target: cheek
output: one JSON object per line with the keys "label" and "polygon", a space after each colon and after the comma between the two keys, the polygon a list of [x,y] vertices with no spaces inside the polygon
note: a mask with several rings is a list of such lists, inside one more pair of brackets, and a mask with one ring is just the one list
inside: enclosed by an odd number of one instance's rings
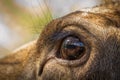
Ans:
{"label": "cheek", "polygon": [[43,71],[42,76],[41,74],[41,79],[44,80],[70,80],[71,77],[70,73],[70,69],[69,69],[66,67],[60,65],[54,60],[49,60],[45,65]]}

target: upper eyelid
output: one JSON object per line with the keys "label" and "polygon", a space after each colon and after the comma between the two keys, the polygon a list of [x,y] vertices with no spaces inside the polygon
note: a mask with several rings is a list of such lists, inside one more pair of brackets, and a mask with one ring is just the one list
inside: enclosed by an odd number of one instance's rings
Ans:
{"label": "upper eyelid", "polygon": [[58,35],[52,37],[52,40],[55,42],[62,40],[67,37],[69,36],[78,37],[78,38],[83,37],[81,35],[83,34],[80,34],[72,30],[70,31],[62,31],[59,33],[58,34]]}
{"label": "upper eyelid", "polygon": [[70,35],[71,33],[72,35],[71,31],[62,31],[57,34],[54,34],[51,38],[54,40],[59,40],[64,38],[65,37]]}
{"label": "upper eyelid", "polygon": [[[85,28],[83,27],[85,26],[77,25],[72,25],[70,26],[71,25],[64,27],[61,31],[57,32],[57,31],[54,33],[52,33],[54,34],[49,37],[50,41],[52,41],[52,43],[58,42],[59,41],[63,39],[68,36],[75,36],[81,39],[82,38],[84,37],[85,39],[85,34],[90,34],[92,33],[88,32],[90,31]],[[71,27],[74,29],[69,29]],[[76,28],[78,29],[75,29]],[[76,32],[76,30],[77,30],[77,31]],[[93,35],[94,34],[92,34],[92,35]]]}
{"label": "upper eyelid", "polygon": [[[89,37],[93,37],[98,40],[100,39],[93,34],[94,33],[88,30],[88,29],[86,29],[87,26],[84,26],[84,25],[79,25],[79,24],[76,25],[76,24],[74,25],[74,24],[70,25],[66,27],[64,29],[69,28],[69,26],[73,27],[72,26],[75,26],[73,28],[78,28],[75,30],[74,29],[71,29],[71,31],[74,31],[75,34],[81,37],[82,36],[83,37],[83,35],[85,35],[85,34],[88,35],[86,36],[87,39],[87,36],[89,36]],[[91,27],[92,28],[92,27]],[[77,32],[78,31],[78,32]],[[85,36],[84,37],[85,37]]]}

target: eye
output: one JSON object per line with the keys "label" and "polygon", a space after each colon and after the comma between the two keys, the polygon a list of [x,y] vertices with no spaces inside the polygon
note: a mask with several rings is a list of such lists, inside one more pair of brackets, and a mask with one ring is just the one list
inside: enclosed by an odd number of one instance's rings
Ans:
{"label": "eye", "polygon": [[60,53],[60,58],[68,60],[75,60],[80,58],[80,56],[81,58],[85,51],[85,46],[83,42],[82,41],[81,42],[79,38],[75,37],[68,37],[64,39],[61,46],[60,51],[59,55]]}

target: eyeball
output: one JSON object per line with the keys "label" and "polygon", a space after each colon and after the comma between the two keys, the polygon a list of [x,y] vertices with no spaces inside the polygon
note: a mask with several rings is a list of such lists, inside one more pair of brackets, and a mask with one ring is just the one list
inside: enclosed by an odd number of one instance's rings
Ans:
{"label": "eyeball", "polygon": [[60,58],[68,60],[75,60],[80,58],[80,56],[81,58],[85,51],[85,45],[79,38],[71,36],[70,36],[66,38],[65,38],[62,43],[60,50],[60,51],[59,55],[60,53]]}

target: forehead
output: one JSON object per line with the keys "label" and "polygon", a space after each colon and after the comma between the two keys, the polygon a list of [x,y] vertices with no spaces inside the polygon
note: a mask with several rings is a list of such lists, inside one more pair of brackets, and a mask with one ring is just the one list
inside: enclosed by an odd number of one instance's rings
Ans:
{"label": "forehead", "polygon": [[93,9],[84,9],[81,11],[77,11],[67,15],[63,17],[64,22],[66,18],[68,20],[69,18],[69,21],[75,21],[75,20],[79,22],[80,21],[82,20],[89,23],[97,25],[103,27],[107,27],[111,26],[116,27],[120,27],[120,11],[112,9],[100,9],[102,8],[98,9],[100,8],[97,8]]}
{"label": "forehead", "polygon": [[72,12],[74,13],[68,14],[69,15],[63,17],[61,22],[62,26],[73,25],[71,24],[76,24],[80,25],[80,24],[84,26],[88,31],[89,29],[91,33],[92,32],[96,30],[102,31],[107,30],[105,31],[112,29],[114,29],[118,31],[120,27],[120,12],[116,10],[107,9],[101,10],[102,9],[98,10],[100,9],[95,10],[93,9],[94,10],[89,9],[85,9],[87,10]]}
{"label": "forehead", "polygon": [[[120,35],[120,12],[116,10],[110,10],[112,9],[104,10],[98,9],[96,10],[92,9],[94,10],[89,10],[77,11],[69,14],[63,17],[56,19],[52,21],[46,26],[41,35],[41,40],[42,38],[45,43],[45,41],[49,40],[50,37],[54,35],[54,36],[56,35],[57,36],[59,32],[63,30],[64,28],[68,26],[72,26],[74,25],[80,27],[81,27],[87,30],[96,36],[98,35],[106,37],[106,36],[110,35],[119,37]],[[44,38],[42,37],[47,37],[45,38],[43,39]]]}

